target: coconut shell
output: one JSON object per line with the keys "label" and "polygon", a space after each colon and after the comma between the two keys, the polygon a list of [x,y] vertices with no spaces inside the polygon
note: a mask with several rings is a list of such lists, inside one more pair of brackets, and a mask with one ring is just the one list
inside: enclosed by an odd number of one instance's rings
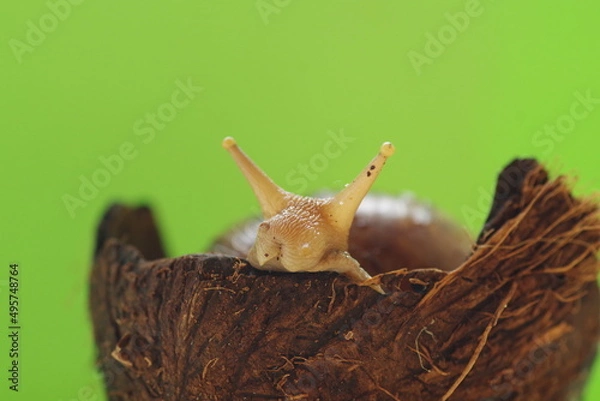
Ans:
{"label": "coconut shell", "polygon": [[[462,401],[521,400],[576,400],[580,395],[596,353],[600,329],[597,255],[600,248],[600,219],[597,201],[573,198],[564,176],[549,181],[546,171],[533,160],[516,160],[500,174],[493,207],[478,240],[464,261],[448,272],[434,267],[405,269],[401,262],[376,278],[386,291],[385,296],[334,273],[275,273],[256,270],[241,258],[206,253],[166,259],[150,210],[112,206],[101,223],[91,279],[90,305],[100,369],[103,373],[109,400],[458,400]],[[453,239],[436,240],[432,242],[442,247]]]}

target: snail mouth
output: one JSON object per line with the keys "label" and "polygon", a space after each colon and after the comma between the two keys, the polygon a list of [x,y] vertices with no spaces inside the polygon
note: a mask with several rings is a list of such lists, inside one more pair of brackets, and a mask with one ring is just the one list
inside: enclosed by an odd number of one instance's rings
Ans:
{"label": "snail mouth", "polygon": [[273,264],[274,259],[276,258],[276,253],[272,252],[265,251],[259,248],[252,248],[248,255],[248,259],[250,263],[256,266],[268,268],[269,266]]}

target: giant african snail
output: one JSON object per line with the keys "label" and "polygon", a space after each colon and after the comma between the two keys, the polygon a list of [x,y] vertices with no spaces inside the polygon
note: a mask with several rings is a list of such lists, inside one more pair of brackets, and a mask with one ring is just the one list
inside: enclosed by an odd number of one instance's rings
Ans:
{"label": "giant african snail", "polygon": [[312,198],[289,193],[278,186],[242,152],[232,137],[223,139],[223,147],[229,151],[250,184],[259,202],[265,221],[252,220],[238,227],[217,240],[211,250],[244,257],[257,269],[290,272],[309,272],[330,271],[344,274],[356,283],[368,285],[380,292],[384,291],[363,267],[367,266],[370,273],[381,273],[402,268],[433,267],[449,270],[458,266],[468,254],[471,244],[469,236],[461,229],[427,205],[407,194],[397,197],[386,195],[366,195],[388,158],[394,153],[394,146],[388,142],[382,144],[378,153],[354,181],[337,194],[327,198]]}
{"label": "giant african snail", "polygon": [[[353,182],[333,197],[324,199],[301,196],[287,192],[279,187],[242,152],[232,137],[226,137],[222,145],[229,151],[249,182],[259,202],[265,220],[258,227],[256,239],[247,256],[248,261],[258,269],[293,272],[308,272],[331,271],[343,274],[359,284],[372,278],[348,252],[348,235],[357,209],[379,174],[388,157],[394,153],[394,146],[390,142],[383,143],[378,153]],[[376,284],[372,287],[381,292],[381,288]]]}

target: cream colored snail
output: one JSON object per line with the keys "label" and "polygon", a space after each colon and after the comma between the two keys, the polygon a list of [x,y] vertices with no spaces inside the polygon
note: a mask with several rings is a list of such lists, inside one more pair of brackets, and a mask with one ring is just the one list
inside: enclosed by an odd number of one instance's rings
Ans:
{"label": "cream colored snail", "polygon": [[275,184],[238,146],[234,138],[228,137],[223,140],[223,146],[232,156],[250,184],[258,200],[265,220],[259,225],[255,240],[247,256],[248,261],[256,268],[264,270],[292,272],[311,272],[330,271],[344,274],[357,283],[363,283],[382,293],[380,285],[367,283],[371,277],[348,252],[348,236],[356,211],[380,172],[388,157],[394,153],[394,147],[389,141],[382,144],[378,153],[357,177],[354,181],[333,197],[324,199],[301,196],[287,192]]}

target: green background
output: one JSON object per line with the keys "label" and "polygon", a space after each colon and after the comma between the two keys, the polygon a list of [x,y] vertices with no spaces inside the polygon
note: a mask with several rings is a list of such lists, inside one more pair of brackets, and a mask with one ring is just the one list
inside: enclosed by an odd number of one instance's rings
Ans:
{"label": "green background", "polygon": [[[471,232],[476,233],[487,211],[497,171],[514,157],[531,155],[549,163],[553,171],[578,174],[577,192],[585,195],[600,189],[598,162],[600,104],[590,105],[584,117],[576,93],[600,99],[599,2],[481,1],[477,7],[464,1],[262,1],[222,1],[87,1],[60,8],[54,26],[49,5],[41,0],[5,4],[0,15],[0,116],[2,197],[0,211],[0,334],[8,324],[7,293],[8,263],[19,262],[21,271],[21,388],[17,396],[7,390],[6,374],[1,374],[0,399],[103,400],[99,377],[93,367],[94,349],[87,309],[87,278],[90,267],[95,228],[106,206],[117,199],[132,204],[148,201],[155,209],[171,256],[204,250],[212,238],[239,220],[258,211],[254,196],[220,142],[225,135],[232,136],[280,186],[307,194],[321,188],[339,189],[362,169],[384,140],[393,141],[398,149],[373,188],[394,193],[411,190],[453,216]],[[124,143],[131,143],[134,153],[84,205],[69,212],[64,202],[65,195],[79,198],[80,183],[104,168],[100,158],[117,154]],[[166,110],[179,80],[204,88],[151,138],[133,128],[150,113]],[[338,157],[322,158],[332,132],[352,139]],[[586,399],[600,397],[600,371],[594,372]],[[0,372],[9,365],[7,337],[0,338]],[[305,186],[296,181],[301,163],[313,166]],[[445,35],[443,48],[428,47],[429,35]],[[409,57],[430,56],[427,63],[415,68]],[[551,136],[542,128],[558,124],[564,132]],[[47,30],[42,38],[28,31],[42,26]],[[473,12],[467,23],[459,18],[465,10]],[[579,119],[569,119],[574,106]],[[450,20],[462,22],[453,29]]]}

